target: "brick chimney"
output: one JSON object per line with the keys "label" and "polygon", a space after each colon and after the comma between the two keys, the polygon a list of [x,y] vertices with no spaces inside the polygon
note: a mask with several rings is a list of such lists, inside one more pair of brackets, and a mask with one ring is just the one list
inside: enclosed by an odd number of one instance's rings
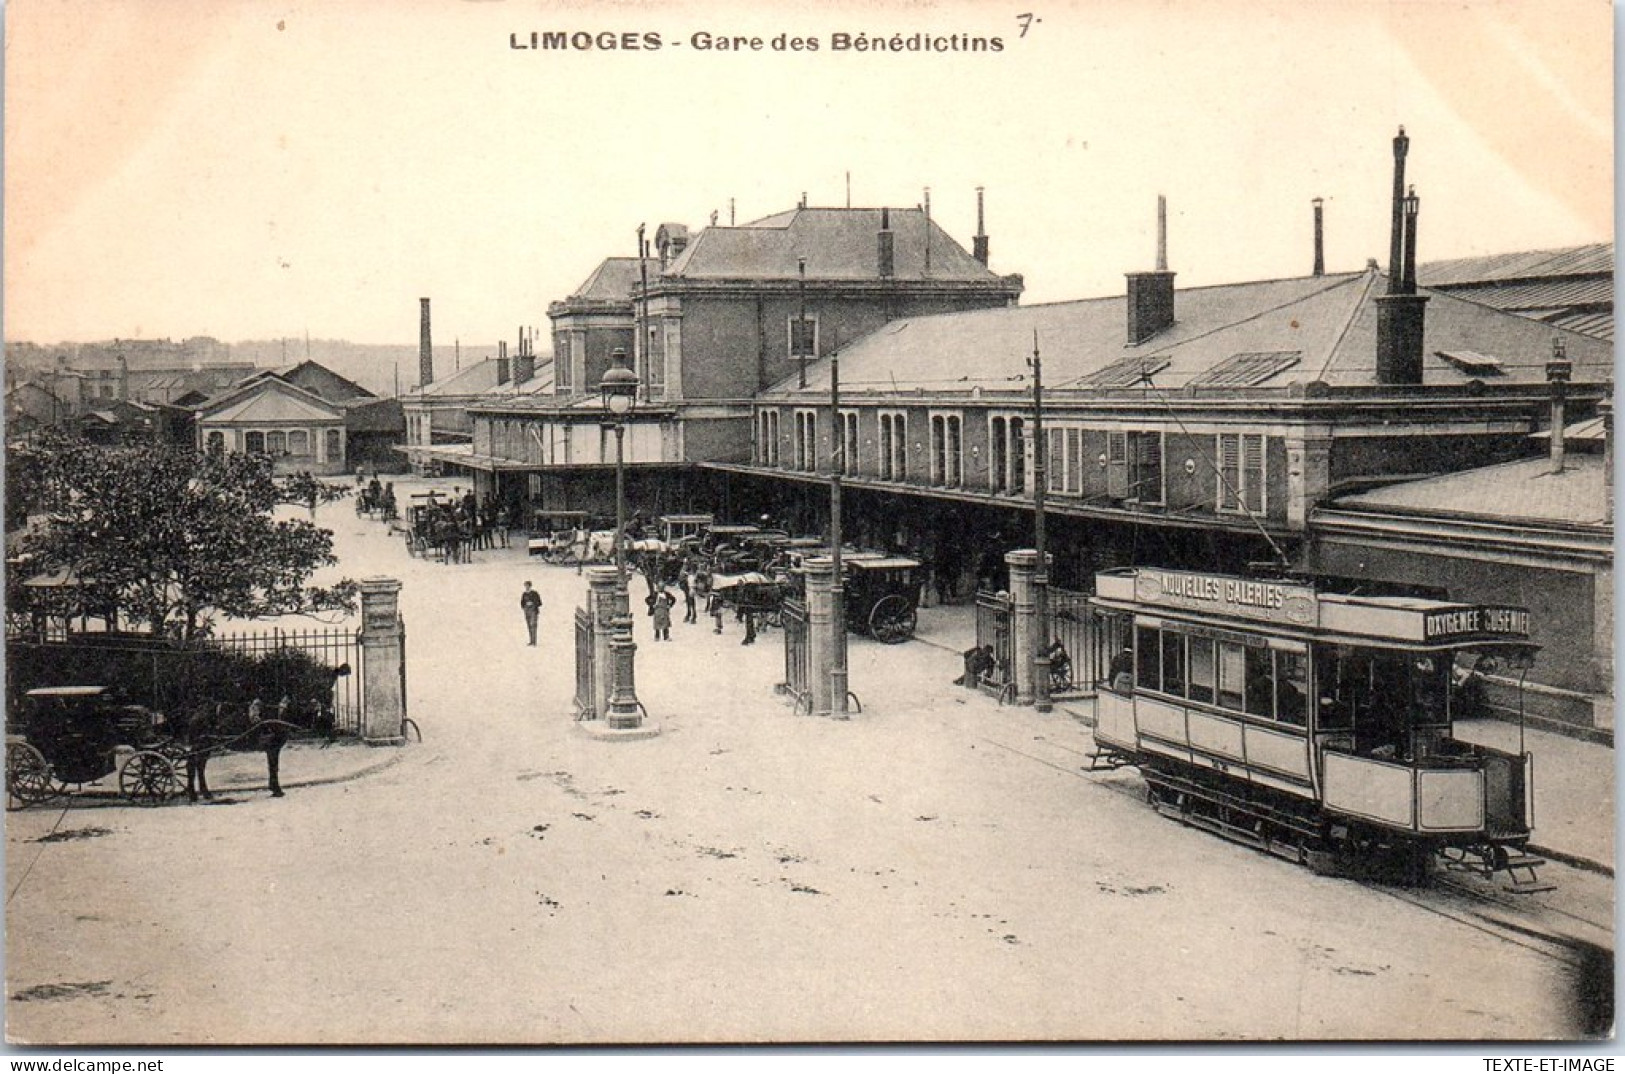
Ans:
{"label": "brick chimney", "polygon": [[1137,344],[1172,326],[1175,320],[1174,297],[1174,272],[1167,271],[1166,220],[1166,205],[1164,196],[1158,195],[1157,270],[1127,274],[1127,342],[1131,345]]}
{"label": "brick chimney", "polygon": [[880,229],[878,236],[878,275],[883,278],[893,277],[895,270],[895,238],[889,224],[889,209],[882,207]]}
{"label": "brick chimney", "polygon": [[420,388],[425,388],[434,382],[431,334],[430,309],[430,299],[424,296],[420,301]]}
{"label": "brick chimney", "polygon": [[986,268],[989,260],[989,246],[988,237],[985,233],[984,222],[984,206],[983,202],[984,192],[983,187],[976,187],[977,201],[977,230],[973,240],[973,257]]}
{"label": "brick chimney", "polygon": [[1408,140],[1402,126],[1393,142],[1394,176],[1388,293],[1376,298],[1378,319],[1377,332],[1376,378],[1379,385],[1400,386],[1421,385],[1423,378],[1424,322],[1426,297],[1417,295],[1415,278],[1416,234],[1419,201],[1412,187],[1407,195],[1404,177]]}
{"label": "brick chimney", "polygon": [[496,385],[502,385],[508,383],[510,376],[510,365],[505,341],[498,341],[498,355],[496,359]]}
{"label": "brick chimney", "polygon": [[514,380],[516,384],[522,384],[532,379],[535,374],[535,361],[534,354],[530,349],[524,327],[519,328],[519,351],[514,362]]}
{"label": "brick chimney", "polygon": [[129,402],[129,371],[127,359],[121,353],[117,358],[117,397],[120,401]]}
{"label": "brick chimney", "polygon": [[1547,380],[1551,387],[1550,422],[1550,452],[1551,472],[1555,474],[1563,472],[1565,464],[1566,391],[1572,372],[1572,363],[1567,360],[1563,340],[1559,337],[1553,339],[1551,360],[1546,365]]}

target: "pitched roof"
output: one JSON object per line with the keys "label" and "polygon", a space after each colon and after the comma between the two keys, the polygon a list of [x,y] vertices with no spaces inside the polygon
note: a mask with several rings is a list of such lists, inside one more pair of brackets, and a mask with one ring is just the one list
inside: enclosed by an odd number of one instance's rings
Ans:
{"label": "pitched roof", "polygon": [[199,417],[209,422],[278,421],[331,421],[343,417],[342,408],[299,386],[272,375],[240,387],[218,398],[209,400],[200,410]]}
{"label": "pitched roof", "polygon": [[493,358],[486,358],[448,377],[437,380],[425,387],[412,387],[403,394],[403,398],[409,401],[414,398],[478,394],[488,390],[496,384],[497,360]]}
{"label": "pitched roof", "polygon": [[487,400],[496,401],[523,396],[553,395],[554,386],[554,364],[552,356],[541,356],[536,359],[535,373],[531,378],[521,383],[510,380],[505,383],[496,385],[482,394]]}
{"label": "pitched roof", "polygon": [[1552,474],[1550,460],[1543,456],[1408,482],[1338,498],[1333,505],[1338,509],[1360,508],[1395,509],[1411,512],[1492,519],[1590,525],[1612,525],[1603,488],[1605,463],[1601,455],[1568,455],[1563,472]]}
{"label": "pitched roof", "polygon": [[404,413],[399,399],[385,398],[357,402],[347,408],[345,418],[346,430],[350,433],[385,432],[402,432],[405,427]]}
{"label": "pitched roof", "polygon": [[[639,268],[639,259],[635,257],[611,257],[605,259],[578,289],[569,296],[565,301],[626,301],[630,299],[634,287],[641,282],[642,275]],[[660,270],[659,262],[654,259],[644,259],[645,270],[650,279],[658,277]]]}
{"label": "pitched roof", "polygon": [[1417,280],[1424,287],[1436,288],[1514,280],[1530,280],[1564,276],[1614,274],[1614,247],[1611,242],[1556,249],[1498,254],[1423,263],[1417,267]]}
{"label": "pitched roof", "polygon": [[[878,279],[878,237],[883,209],[797,208],[739,226],[709,226],[698,233],[663,275],[674,278],[794,279],[799,275],[798,260],[804,258],[809,279]],[[894,278],[902,280],[1000,280],[998,276],[982,265],[919,208],[886,209],[894,239]]]}
{"label": "pitched roof", "polygon": [[329,402],[342,404],[359,399],[373,399],[378,397],[374,393],[316,361],[308,359],[276,371],[282,379],[311,391]]}
{"label": "pitched roof", "polygon": [[[1092,384],[1108,367],[1143,364],[1152,371],[1150,384],[1162,390],[1198,389],[1212,372],[1249,355],[1297,355],[1296,360],[1253,361],[1256,375],[1240,388],[1276,388],[1318,380],[1337,387],[1375,384],[1377,297],[1385,291],[1387,281],[1378,271],[1182,289],[1175,294],[1175,324],[1135,346],[1126,345],[1126,299],[1122,296],[1022,307],[1007,307],[907,318],[889,323],[841,350],[843,387],[848,389],[950,391],[1020,389],[1036,334],[1043,358],[1046,390],[1096,390],[1112,386]],[[1476,378],[1437,352],[1471,351],[1496,358],[1504,383],[1541,382],[1554,336],[1563,336],[1577,383],[1612,378],[1612,348],[1604,341],[1568,332],[1436,292],[1426,294],[1423,384],[1464,385]],[[822,394],[828,391],[827,359],[808,366],[806,392]],[[796,394],[796,380],[785,379],[769,394]]]}

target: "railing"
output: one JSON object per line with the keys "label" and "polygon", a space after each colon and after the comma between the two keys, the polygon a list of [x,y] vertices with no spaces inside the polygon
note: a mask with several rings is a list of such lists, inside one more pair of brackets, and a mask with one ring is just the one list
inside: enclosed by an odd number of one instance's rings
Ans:
{"label": "railing", "polygon": [[784,633],[784,657],[785,663],[784,680],[778,686],[779,692],[790,696],[799,707],[810,703],[808,636],[808,616],[806,603],[786,595],[781,604],[781,615]]}
{"label": "railing", "polygon": [[1097,624],[1089,606],[1087,593],[1053,588],[1049,590],[1051,617],[1051,640],[1060,642],[1065,648],[1070,665],[1064,674],[1052,665],[1052,696],[1063,697],[1094,696],[1100,667]]}
{"label": "railing", "polygon": [[976,644],[978,648],[992,648],[992,667],[982,674],[980,684],[998,692],[1014,681],[1012,622],[1012,599],[1007,593],[982,590],[976,593]]}
{"label": "railing", "polygon": [[585,609],[577,607],[574,614],[575,634],[575,706],[578,720],[593,719],[598,717],[593,663],[594,657],[594,625],[592,615]]}

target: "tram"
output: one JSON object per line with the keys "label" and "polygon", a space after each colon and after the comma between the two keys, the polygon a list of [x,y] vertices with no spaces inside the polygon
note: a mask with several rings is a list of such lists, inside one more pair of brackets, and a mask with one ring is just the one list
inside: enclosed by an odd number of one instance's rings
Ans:
{"label": "tram", "polygon": [[1527,671],[1533,660],[1526,610],[1405,597],[1336,594],[1295,581],[1257,579],[1136,567],[1097,574],[1094,607],[1103,647],[1114,654],[1097,696],[1096,764],[1137,766],[1158,811],[1331,873],[1380,866],[1414,882],[1441,856],[1444,866],[1488,874],[1507,871],[1514,891],[1541,890],[1533,870],[1543,862],[1525,851],[1532,829],[1532,758],[1453,738],[1453,720],[1476,714],[1464,710],[1475,675]]}

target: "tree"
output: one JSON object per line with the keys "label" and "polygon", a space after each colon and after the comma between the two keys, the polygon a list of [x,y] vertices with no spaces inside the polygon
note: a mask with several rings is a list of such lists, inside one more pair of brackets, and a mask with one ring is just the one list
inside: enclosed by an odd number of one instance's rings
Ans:
{"label": "tree", "polygon": [[[40,498],[47,524],[27,542],[33,568],[71,571],[87,606],[116,607],[157,633],[189,639],[208,633],[217,614],[240,618],[347,611],[355,607],[357,586],[347,578],[327,587],[309,584],[316,570],[336,564],[331,533],[303,519],[274,517],[279,504],[309,504],[312,478],[278,481],[268,457],[237,454],[210,455],[171,446],[102,447],[83,442],[59,442],[51,446]],[[323,484],[320,500],[343,494]]]}

